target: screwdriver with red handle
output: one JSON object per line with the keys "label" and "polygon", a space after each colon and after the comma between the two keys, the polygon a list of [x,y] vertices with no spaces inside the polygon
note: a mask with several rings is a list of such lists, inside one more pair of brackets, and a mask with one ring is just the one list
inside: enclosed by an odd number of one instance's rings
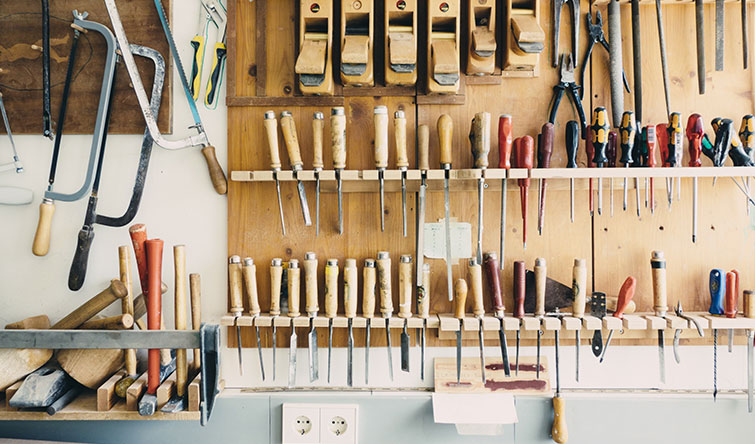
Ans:
{"label": "screwdriver with red handle", "polygon": [[[646,146],[647,154],[647,165],[650,169],[656,166],[656,160],[655,155],[657,147],[656,138],[656,128],[651,125],[645,127],[643,130],[642,139]],[[654,194],[654,178],[650,177],[649,181],[650,205],[651,215],[654,214],[655,203]]]}
{"label": "screwdriver with red handle", "polygon": [[[532,169],[534,161],[534,141],[532,137],[528,135],[523,137],[516,139],[514,143],[514,155],[517,168],[521,168]],[[523,248],[526,249],[527,237],[527,223],[528,201],[528,192],[530,184],[530,179],[528,177],[524,179],[518,179],[518,183],[520,188],[520,195],[522,215],[523,225]]]}
{"label": "screwdriver with red handle", "polygon": [[[499,118],[498,135],[499,151],[499,164],[498,168],[507,170],[511,169],[512,138],[512,117],[509,115],[501,115]],[[504,255],[506,224],[507,185],[507,179],[503,178],[501,182],[501,205],[500,228],[500,269],[504,270]]]}
{"label": "screwdriver with red handle", "polygon": [[[701,167],[702,139],[704,135],[703,121],[701,115],[694,113],[689,116],[686,129],[686,135],[689,142],[689,155],[690,153],[689,167]],[[693,196],[692,219],[692,242],[696,243],[698,223],[698,177],[693,177]]]}
{"label": "screwdriver with red handle", "polygon": [[[540,136],[538,134],[538,168],[549,168],[551,158],[553,149],[554,133],[554,125],[548,122],[543,125]],[[538,218],[538,232],[541,236],[544,223],[545,204],[547,184],[545,179],[541,178],[539,181]]]}
{"label": "screwdriver with red handle", "polygon": [[[620,289],[616,309],[612,316],[623,320],[623,314],[626,308],[632,300],[635,292],[637,280],[633,276],[629,276],[625,281]],[[602,363],[605,357],[608,348],[611,342],[612,336],[615,330],[611,330],[609,334],[599,362]]]}
{"label": "screwdriver with red handle", "polygon": [[[661,162],[661,167],[670,167],[669,158],[668,140],[667,125],[662,123],[655,126],[656,132],[657,144],[660,148]],[[673,183],[672,178],[666,177],[666,190],[669,208],[669,211],[671,208],[671,202],[673,190]]]}

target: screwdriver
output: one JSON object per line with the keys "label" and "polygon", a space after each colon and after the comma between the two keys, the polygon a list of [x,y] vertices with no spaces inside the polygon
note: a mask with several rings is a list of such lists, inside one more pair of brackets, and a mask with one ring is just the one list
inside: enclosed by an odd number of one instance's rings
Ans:
{"label": "screwdriver", "polygon": [[[610,129],[610,125],[608,121],[608,115],[605,107],[597,107],[593,113],[592,134],[592,138],[594,153],[593,163],[599,168],[603,168],[607,160],[605,153],[608,141],[608,136]],[[598,214],[602,216],[602,177],[598,178]]]}
{"label": "screwdriver", "polygon": [[335,174],[337,182],[338,215],[339,223],[339,235],[343,235],[343,212],[342,189],[342,181],[341,174],[346,165],[346,126],[345,109],[342,107],[335,107],[331,109],[330,129],[331,133],[331,144]]}
{"label": "screwdriver", "polygon": [[[656,167],[656,158],[655,156],[657,148],[656,135],[656,127],[651,125],[645,127],[643,130],[643,139],[646,145],[648,154],[647,155],[647,166],[651,168]],[[655,203],[654,194],[654,178],[649,178],[650,198],[650,206],[651,214],[654,214]]]}
{"label": "screwdriver", "polygon": [[467,282],[463,279],[458,279],[455,284],[454,307],[454,317],[459,320],[459,328],[456,332],[456,337],[457,341],[456,348],[457,385],[460,385],[461,371],[462,337],[463,322],[465,315],[465,306],[468,289]]}
{"label": "screwdriver", "polygon": [[484,112],[475,114],[470,127],[469,137],[474,163],[474,167],[481,170],[478,182],[478,209],[477,248],[476,257],[478,265],[482,263],[482,247],[483,225],[483,196],[485,185],[484,171],[488,166],[488,157],[490,149],[490,113]]}
{"label": "screwdriver", "polygon": [[294,178],[297,180],[297,189],[303,216],[305,222],[305,226],[312,226],[308,204],[303,184],[301,180],[298,176],[298,172],[302,170],[303,166],[295,123],[291,114],[288,110],[280,113],[280,123],[293,173]]}
{"label": "screwdriver", "polygon": [[[546,262],[544,258],[536,258],[534,269],[535,286],[536,294],[535,317],[540,319],[540,323],[542,324],[545,313],[545,292],[547,272]],[[542,329],[538,329],[537,344],[536,377],[538,380],[540,375],[540,357]]]}
{"label": "screwdriver", "polygon": [[393,311],[392,290],[391,267],[391,259],[387,251],[378,252],[377,261],[377,276],[378,290],[380,297],[380,311],[385,320],[386,336],[386,346],[388,357],[389,377],[393,382],[393,373],[390,326],[390,321]]}
{"label": "screwdriver", "polygon": [[319,309],[318,300],[318,283],[317,276],[318,262],[316,253],[312,252],[306,252],[303,264],[305,276],[305,309],[309,318],[308,350],[310,382],[313,382],[319,378],[319,366],[317,336],[314,320],[317,317]]}
{"label": "screwdriver", "polygon": [[[595,153],[595,149],[593,143],[593,133],[592,126],[587,126],[585,144],[586,157],[588,168],[594,168],[595,166],[593,160]],[[591,176],[589,179],[589,206],[590,216],[593,217],[594,213],[594,202],[593,183],[593,179]],[[569,129],[567,126],[567,130]]]}
{"label": "screwdriver", "polygon": [[[553,149],[554,133],[554,125],[548,122],[542,126],[541,133],[538,137],[539,144],[538,149],[538,168],[549,168]],[[539,181],[539,194],[538,217],[538,233],[542,236],[544,221],[546,192],[547,184],[545,179],[541,178]]]}
{"label": "screwdriver", "polygon": [[[626,308],[633,298],[636,287],[636,278],[629,276],[622,285],[619,292],[616,309],[612,316],[623,320],[623,314]],[[605,357],[608,348],[611,342],[612,337],[615,330],[610,330],[603,352],[600,358],[599,362],[602,363]]]}
{"label": "screwdriver", "polygon": [[316,236],[319,235],[320,207],[320,174],[324,167],[323,156],[323,144],[324,122],[324,117],[322,112],[315,112],[313,115],[312,125],[313,133],[313,167],[316,183]]}
{"label": "screwdriver", "polygon": [[507,343],[504,328],[504,308],[501,289],[498,260],[495,253],[489,252],[484,255],[487,282],[489,286],[494,312],[499,321],[499,341],[501,349],[503,367],[506,376],[510,378],[510,367],[507,348]]}
{"label": "screwdriver", "polygon": [[372,318],[374,317],[375,303],[376,279],[375,259],[365,259],[363,271],[363,299],[362,312],[363,316],[366,320],[365,339],[365,385],[369,385],[369,361],[370,347],[371,325]]}
{"label": "screwdriver", "polygon": [[[755,117],[750,114],[743,116],[739,132],[739,137],[742,143],[744,150],[751,160],[755,161],[755,152],[753,149],[753,144],[755,137]],[[750,213],[750,207],[749,198],[746,198],[746,210],[748,217]],[[750,176],[746,176],[746,189],[750,190],[750,183],[751,181]]]}
{"label": "screwdriver", "polygon": [[[739,287],[739,272],[736,270],[731,270],[727,275],[727,291],[725,301],[724,311],[727,318],[736,318],[737,314]],[[728,331],[728,352],[732,354],[733,348],[733,344],[734,330],[730,328]],[[729,277],[730,273],[733,277],[733,282],[730,286]]]}
{"label": "screwdriver", "polygon": [[[430,295],[430,265],[423,262],[421,275],[422,285],[417,287],[417,309],[418,317],[422,318],[423,324],[420,335],[421,351],[421,367],[420,371],[421,379],[424,380],[425,353],[426,343],[426,338],[427,320],[429,317]],[[419,261],[417,266],[419,269]],[[420,277],[418,273],[418,280]]]}
{"label": "screwdriver", "polygon": [[358,284],[358,272],[356,259],[350,258],[345,260],[344,269],[344,312],[347,319],[348,325],[347,356],[347,386],[353,387],[353,351],[354,347],[353,326],[353,319],[356,315]]}
{"label": "screwdriver", "polygon": [[[620,162],[624,163],[625,168],[629,168],[633,162],[632,153],[634,149],[637,127],[633,111],[625,111],[622,116],[622,120],[619,129],[621,137],[621,149],[622,153]],[[624,177],[623,200],[623,210],[627,211],[627,186],[628,178]],[[639,186],[637,188],[636,202],[637,206],[637,215],[640,216]]]}
{"label": "screwdriver", "polygon": [[[669,158],[669,144],[668,129],[666,124],[659,124],[655,126],[656,132],[657,144],[660,148],[661,164],[662,167],[670,167]],[[666,190],[669,208],[671,208],[671,199],[673,192],[673,182],[671,178],[667,177],[665,178],[666,186]]]}
{"label": "screwdriver", "polygon": [[[615,168],[617,159],[617,147],[618,133],[614,130],[609,131],[608,144],[606,150],[607,164],[609,168]],[[613,177],[609,178],[610,202],[610,216],[613,217],[614,209]]]}
{"label": "screwdriver", "polygon": [[[666,272],[666,263],[663,251],[653,251],[651,258],[652,279],[653,287],[654,309],[655,315],[665,319],[667,311]],[[659,362],[660,378],[662,383],[665,383],[665,369],[664,328],[658,329],[658,342]]]}
{"label": "screwdriver", "polygon": [[524,261],[514,261],[514,275],[513,286],[515,307],[514,316],[520,320],[520,325],[518,330],[517,328],[516,348],[515,373],[518,377],[519,363],[520,339],[521,334],[522,320],[524,317],[524,301],[526,290],[526,270]]}
{"label": "screwdriver", "polygon": [[295,384],[296,378],[296,359],[298,340],[294,323],[294,318],[299,317],[301,313],[299,309],[300,285],[300,271],[298,260],[292,258],[289,262],[287,270],[287,285],[289,309],[287,315],[291,320],[291,333],[289,343],[289,371],[288,386],[291,387]]}
{"label": "screwdriver", "polygon": [[375,164],[378,171],[380,195],[380,211],[381,231],[385,232],[384,207],[384,173],[388,165],[388,123],[387,106],[374,106],[374,133]]}
{"label": "screwdriver", "polygon": [[[700,167],[701,163],[700,156],[701,156],[702,138],[704,135],[704,131],[702,118],[698,113],[694,113],[689,116],[686,131],[686,135],[689,142],[689,155],[690,153],[689,167]],[[696,243],[698,223],[698,178],[694,176],[693,181],[692,238],[692,242]]]}
{"label": "screwdriver", "polygon": [[[714,269],[710,271],[709,280],[709,289],[711,297],[711,304],[708,312],[714,315],[721,315],[724,313],[723,306],[723,301],[726,290],[726,282],[724,279],[724,272],[720,269]],[[717,347],[718,329],[713,329],[713,397],[715,403],[717,394]]]}
{"label": "screwdriver", "polygon": [[[499,168],[507,170],[507,174],[511,167],[512,139],[512,117],[509,115],[501,115],[499,118],[498,135],[499,151]],[[500,269],[503,270],[504,266],[504,256],[506,225],[507,186],[507,178],[501,179],[501,206],[500,229]]]}
{"label": "screwdriver", "polygon": [[404,110],[399,110],[394,113],[394,132],[397,154],[397,168],[401,171],[402,191],[402,218],[403,236],[407,238],[407,223],[406,200],[406,183],[408,167],[409,165],[407,151],[407,124]]}
{"label": "screwdriver", "polygon": [[273,380],[275,380],[276,374],[276,351],[277,329],[276,318],[281,314],[280,301],[280,296],[282,285],[282,276],[283,270],[281,258],[274,258],[271,262],[270,273],[271,291],[270,308],[269,312],[272,317],[272,342]]}
{"label": "screwdriver", "polygon": [[[242,290],[241,257],[234,255],[229,258],[229,264],[228,268],[229,278],[229,288],[231,304],[230,311],[234,318],[234,323],[236,330],[236,336],[238,352],[239,369],[240,375],[243,375],[241,332],[238,322],[239,318],[243,313]],[[264,379],[264,371],[263,373],[263,381]]]}
{"label": "screwdriver", "polygon": [[472,295],[473,299],[473,313],[479,322],[478,339],[479,343],[481,375],[483,386],[486,381],[485,371],[484,332],[483,320],[485,311],[484,312],[482,281],[482,273],[481,264],[477,263],[476,259],[471,259],[468,263],[468,269]]}
{"label": "screwdriver", "polygon": [[265,133],[267,137],[271,162],[270,166],[273,172],[273,177],[276,183],[276,186],[282,233],[284,237],[286,235],[286,231],[281,197],[280,186],[278,175],[281,169],[281,164],[278,145],[277,122],[274,111],[266,111],[264,115],[264,121]]}
{"label": "screwdriver", "polygon": [[329,321],[328,356],[328,363],[327,382],[330,383],[332,350],[333,326],[333,319],[337,316],[338,306],[338,284],[339,268],[337,259],[327,259],[325,269],[325,314]]}
{"label": "screwdriver", "polygon": [[[574,259],[573,272],[572,290],[574,298],[572,306],[572,316],[578,319],[582,320],[584,316],[586,299],[586,290],[587,268],[585,259]],[[575,332],[575,379],[579,383],[579,375],[580,361],[579,356],[581,341],[581,325]]]}
{"label": "screwdriver", "polygon": [[410,255],[401,255],[399,266],[399,308],[398,317],[404,319],[404,324],[400,339],[401,363],[401,370],[405,372],[410,372],[410,360],[409,356],[410,342],[410,338],[408,332],[408,319],[412,317],[411,307],[412,285],[412,259]]}
{"label": "screwdriver", "polygon": [[[528,135],[521,138],[516,139],[514,143],[514,157],[517,168],[525,168],[529,170],[533,168],[534,156],[534,140]],[[529,175],[524,179],[519,179],[518,182],[520,189],[520,199],[522,212],[523,228],[523,247],[526,251],[527,233],[528,194],[530,183]]]}
{"label": "screwdriver", "polygon": [[[669,167],[677,167],[681,165],[681,158],[683,154],[683,139],[681,123],[681,114],[674,112],[669,115],[669,123],[667,127],[668,137],[668,161]],[[670,201],[673,196],[673,179],[671,179],[671,191],[669,195],[669,209],[671,205]],[[677,189],[677,193],[680,194],[681,178],[678,178]]]}
{"label": "screwdriver", "polygon": [[444,172],[445,221],[445,245],[447,276],[447,287],[449,301],[453,299],[451,252],[450,215],[450,193],[449,186],[450,174],[452,166],[452,153],[453,121],[449,115],[443,113],[438,120],[437,125],[440,153],[440,164]]}
{"label": "screwdriver", "polygon": [[[671,119],[675,132],[674,142],[676,146],[675,153],[676,159],[675,167],[681,167],[683,158],[683,132],[681,114],[677,113],[671,113]],[[681,177],[677,177],[677,200],[681,200]]]}
{"label": "screwdriver", "polygon": [[[567,155],[567,168],[577,168],[576,160],[580,138],[579,137],[579,123],[575,121],[569,121],[566,126],[565,133],[565,143]],[[570,219],[573,224],[574,221],[574,178],[570,176]],[[500,259],[503,263],[503,258]],[[592,183],[590,178],[590,184]]]}

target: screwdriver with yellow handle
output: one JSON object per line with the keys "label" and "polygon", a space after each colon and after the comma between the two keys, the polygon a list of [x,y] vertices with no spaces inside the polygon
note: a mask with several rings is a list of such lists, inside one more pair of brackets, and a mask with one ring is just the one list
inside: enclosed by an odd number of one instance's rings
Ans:
{"label": "screwdriver with yellow handle", "polygon": [[[603,168],[607,162],[606,151],[608,140],[608,136],[610,129],[610,125],[608,121],[608,115],[605,107],[596,107],[593,113],[592,128],[592,142],[594,149],[594,155],[593,162],[597,168]],[[602,198],[603,186],[602,178],[598,178],[598,214],[602,215]]]}
{"label": "screwdriver with yellow handle", "polygon": [[192,63],[191,75],[189,83],[190,91],[194,101],[198,99],[200,90],[202,70],[206,45],[206,35],[209,24],[215,20],[210,12],[203,8],[200,12],[198,25],[196,34],[192,39],[190,43],[194,52]]}

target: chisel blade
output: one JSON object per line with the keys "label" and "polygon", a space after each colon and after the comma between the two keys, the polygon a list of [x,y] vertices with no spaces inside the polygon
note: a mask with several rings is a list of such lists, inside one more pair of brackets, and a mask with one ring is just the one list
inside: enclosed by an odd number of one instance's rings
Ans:
{"label": "chisel blade", "polygon": [[506,378],[511,376],[509,359],[507,349],[507,342],[503,324],[503,319],[500,319],[501,325],[499,331],[499,340],[501,351],[504,370]]}
{"label": "chisel blade", "polygon": [[664,330],[658,330],[658,345],[659,361],[659,365],[660,379],[661,383],[665,383],[665,361]]}
{"label": "chisel blade", "polygon": [[485,384],[486,380],[485,358],[484,345],[484,331],[482,323],[482,318],[480,318],[479,331],[478,330],[479,340],[480,363],[482,383]]}
{"label": "chisel blade", "polygon": [[517,330],[516,347],[515,369],[515,375],[518,376],[519,366],[519,361],[520,343],[521,329],[521,325],[519,330]]}
{"label": "chisel blade", "polygon": [[380,214],[381,228],[381,232],[385,232],[385,220],[384,213],[385,215],[384,196],[384,175],[383,171],[379,171],[379,189],[380,197],[379,195],[380,207]]}
{"label": "chisel blade", "polygon": [[337,184],[337,199],[338,209],[339,231],[339,235],[343,234],[343,211],[342,188],[341,169],[336,169],[335,172]]}
{"label": "chisel blade", "polygon": [[540,360],[541,342],[541,338],[543,333],[541,329],[539,329],[537,333],[536,359],[536,379],[540,379]]}
{"label": "chisel blade", "polygon": [[450,201],[449,178],[450,173],[448,169],[445,171],[444,190],[445,203],[444,207],[445,211],[445,238],[446,244],[445,246],[447,275],[448,297],[449,301],[453,301],[453,286],[452,281],[453,277],[452,272],[451,255],[450,213]]}
{"label": "chisel blade", "polygon": [[406,171],[402,171],[402,176],[401,180],[402,184],[402,217],[403,237],[407,237],[407,223],[406,200],[406,179],[407,175]]}
{"label": "chisel blade", "polygon": [[354,344],[352,318],[348,318],[348,330],[347,353],[348,353],[347,360],[347,385],[352,388],[353,384],[353,348]]}
{"label": "chisel blade", "polygon": [[282,231],[283,236],[286,236],[286,230],[283,210],[282,205],[281,192],[280,187],[280,183],[278,179],[277,173],[278,172],[274,173],[274,177],[276,184],[277,197],[279,209],[280,218]]}
{"label": "chisel blade", "polygon": [[393,381],[393,374],[392,355],[391,332],[390,334],[389,318],[385,318],[386,338],[386,347],[388,358],[388,362],[389,376],[391,381]]}
{"label": "chisel blade", "polygon": [[675,360],[677,364],[680,364],[679,345],[680,337],[682,330],[678,328],[675,332],[673,340],[673,351]]}
{"label": "chisel blade", "polygon": [[311,218],[304,186],[301,180],[297,180],[297,188],[299,199],[304,221],[306,226],[311,226],[312,224]]}
{"label": "chisel blade", "polygon": [[319,379],[319,373],[318,350],[317,337],[316,330],[313,323],[314,318],[310,318],[310,330],[308,336],[308,349],[310,382],[313,382]]}
{"label": "chisel blade", "polygon": [[410,370],[409,358],[410,338],[407,329],[407,325],[408,321],[405,320],[404,326],[401,335],[400,339],[401,359],[401,370],[405,372],[409,372]]}
{"label": "chisel blade", "polygon": [[731,353],[733,352],[734,331],[733,329],[732,329],[728,329],[728,336],[727,334],[728,340],[728,352]]}
{"label": "chisel blade", "polygon": [[259,327],[255,325],[256,343],[258,351],[260,365],[261,375],[263,382],[265,379],[265,374],[263,360],[261,344],[260,337]]}
{"label": "chisel blade", "polygon": [[456,338],[457,342],[456,347],[456,360],[457,380],[457,384],[461,383],[460,382],[461,374],[461,355],[462,349],[461,351],[462,339],[462,333],[461,329],[456,331]]}
{"label": "chisel blade", "polygon": [[477,241],[477,247],[476,258],[478,264],[482,264],[482,247],[483,225],[483,213],[484,191],[484,178],[481,177],[478,181],[478,218]]}
{"label": "chisel blade", "polygon": [[581,335],[580,330],[575,330],[575,380],[579,383],[580,365],[580,351]]}
{"label": "chisel blade", "polygon": [[365,341],[365,385],[369,385],[369,367],[370,345],[371,323],[371,318],[366,318]]}
{"label": "chisel blade", "polygon": [[331,317],[329,320],[329,326],[328,349],[328,359],[327,378],[327,382],[330,383],[331,370],[332,352],[332,348],[333,326],[333,320]]}
{"label": "chisel blade", "polygon": [[297,355],[296,357],[298,341],[295,328],[292,323],[292,330],[290,338],[289,347],[289,363],[288,386],[290,387],[294,386],[296,381],[296,365]]}
{"label": "chisel blade", "polygon": [[421,376],[421,380],[424,380],[424,372],[426,337],[426,323],[427,323],[426,319],[423,319],[423,326],[421,330],[421,338],[420,336],[421,344],[421,370],[420,372]]}
{"label": "chisel blade", "polygon": [[275,317],[273,318],[272,337],[272,368],[273,374],[272,379],[275,380],[276,374],[276,344],[277,328],[275,325]]}
{"label": "chisel blade", "polygon": [[[241,332],[240,327],[237,323],[236,328],[236,334],[238,353],[239,371],[240,375],[244,376],[243,375],[242,353],[241,336]],[[236,322],[238,322],[237,319]]]}
{"label": "chisel blade", "polygon": [[319,236],[320,216],[320,176],[319,171],[315,171],[316,185],[316,223],[315,221],[316,229],[316,236]]}

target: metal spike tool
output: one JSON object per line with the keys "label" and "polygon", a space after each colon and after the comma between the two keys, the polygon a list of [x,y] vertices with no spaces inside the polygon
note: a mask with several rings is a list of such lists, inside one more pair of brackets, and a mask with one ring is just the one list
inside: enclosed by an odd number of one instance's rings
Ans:
{"label": "metal spike tool", "polygon": [[444,171],[445,223],[445,248],[447,279],[447,294],[449,301],[453,301],[453,289],[452,280],[453,280],[451,259],[452,253],[450,219],[450,192],[449,188],[450,174],[452,166],[452,150],[453,128],[453,121],[449,115],[443,113],[438,120],[437,124],[440,152],[440,163],[441,167]]}
{"label": "metal spike tool", "polygon": [[[586,300],[587,270],[586,260],[578,258],[574,260],[572,290],[574,298],[572,308],[572,316],[581,320],[583,319],[584,315]],[[581,325],[575,332],[575,380],[579,383],[580,356],[581,334]]]}
{"label": "metal spike tool", "polygon": [[[512,119],[510,115],[501,115],[499,118],[498,135],[499,151],[499,168],[507,170],[511,169],[512,137]],[[506,226],[507,187],[507,178],[501,179],[501,206],[500,229],[500,269],[504,270],[504,258]]]}

